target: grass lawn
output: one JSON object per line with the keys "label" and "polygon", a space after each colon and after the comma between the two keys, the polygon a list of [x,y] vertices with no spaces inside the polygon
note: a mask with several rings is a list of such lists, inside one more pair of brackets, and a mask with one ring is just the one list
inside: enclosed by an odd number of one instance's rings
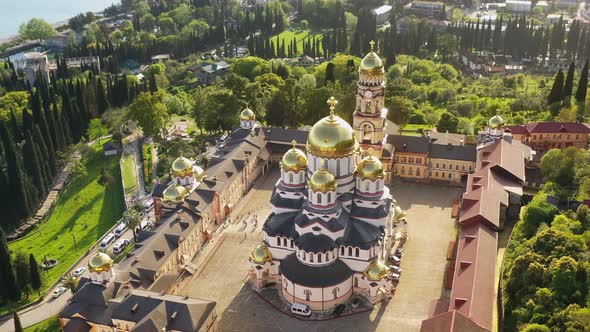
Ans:
{"label": "grass lawn", "polygon": [[304,41],[308,36],[312,37],[317,36],[320,40],[320,54],[322,49],[321,40],[323,36],[321,33],[315,33],[308,30],[296,30],[292,31],[286,30],[271,38],[271,40],[277,48],[277,39],[280,39],[281,43],[284,39],[285,43],[285,47],[287,50],[287,45],[291,45],[290,44],[294,37],[297,41],[297,48],[299,55],[303,55],[303,49]]}
{"label": "grass lawn", "polygon": [[137,169],[134,154],[127,154],[123,156],[122,166],[123,170],[122,178],[123,176],[123,184],[126,196],[129,197],[134,195],[138,191],[137,180]]}
{"label": "grass lawn", "polygon": [[[118,156],[111,156],[105,159],[101,147],[109,140],[105,140],[100,144],[95,144],[93,152],[83,160],[87,169],[87,174],[71,179],[65,191],[60,195],[50,215],[45,223],[25,237],[9,244],[9,248],[13,253],[22,252],[28,256],[31,252],[40,264],[44,257],[57,259],[59,263],[56,267],[42,273],[43,279],[43,291],[62,276],[69,267],[99,238],[119,219],[124,209],[124,204],[121,185]],[[103,167],[107,167],[114,180],[106,189],[97,183]]]}
{"label": "grass lawn", "polygon": [[421,129],[427,131],[425,130],[429,130],[433,128],[433,126],[426,124],[406,124],[403,128],[404,131],[417,131]]}
{"label": "grass lawn", "polygon": [[187,134],[194,132],[198,134],[201,134],[200,130],[197,126],[195,121],[191,116],[173,114],[170,117],[168,128],[170,129],[174,127],[176,125],[182,125],[186,126],[186,130]]}
{"label": "grass lawn", "polygon": [[61,327],[58,319],[57,316],[55,316],[51,318],[34,325],[24,329],[25,332],[57,332],[61,331]]}

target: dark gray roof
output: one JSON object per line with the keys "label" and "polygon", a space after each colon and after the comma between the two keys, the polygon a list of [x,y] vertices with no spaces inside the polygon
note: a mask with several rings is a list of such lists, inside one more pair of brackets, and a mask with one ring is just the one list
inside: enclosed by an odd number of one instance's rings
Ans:
{"label": "dark gray roof", "polygon": [[275,192],[271,197],[271,198],[270,202],[275,206],[290,209],[299,209],[301,208],[304,196],[303,195],[298,199],[294,199],[284,198],[280,196],[280,194]]}
{"label": "dark gray roof", "polygon": [[291,140],[295,140],[299,144],[306,144],[309,132],[307,131],[295,129],[289,129],[273,127],[265,127],[264,129],[266,140],[272,142],[279,142],[291,145]]}
{"label": "dark gray roof", "polygon": [[342,239],[342,245],[349,245],[362,248],[360,249],[368,249],[376,243],[378,242],[383,232],[384,231],[380,228],[372,225],[360,220],[352,219],[346,230]]}
{"label": "dark gray roof", "polygon": [[69,318],[78,315],[82,316],[89,322],[110,326],[111,324],[111,314],[117,307],[119,303],[110,301],[112,298],[126,294],[127,290],[120,293],[116,292],[119,290],[118,283],[111,282],[106,285],[91,282],[86,278],[82,278],[77,290],[68,304],[60,314],[59,317]]}
{"label": "dark gray roof", "polygon": [[349,214],[345,210],[341,210],[340,214],[336,220],[331,219],[326,222],[318,216],[311,219],[306,215],[302,213],[298,214],[296,218],[295,217],[295,222],[298,226],[303,227],[307,226],[314,223],[319,223],[327,229],[333,232],[343,230],[348,222]]}
{"label": "dark gray roof", "polygon": [[87,322],[80,318],[75,317],[71,319],[70,319],[68,323],[63,327],[63,332],[85,332],[90,331],[91,327]]}
{"label": "dark gray roof", "polygon": [[376,206],[372,208],[366,207],[362,207],[357,205],[353,201],[353,205],[351,209],[351,214],[354,218],[356,216],[366,218],[376,219],[385,218],[389,213],[391,205],[389,200],[384,204],[378,205],[380,204],[376,202],[372,202],[371,204]]}
{"label": "dark gray roof", "polygon": [[211,301],[171,295],[159,295],[149,292],[136,291],[123,300],[115,312],[113,312],[112,318],[137,323],[132,331],[161,331],[165,328],[166,330],[183,331],[198,331],[215,309],[216,303]]}
{"label": "dark gray roof", "polygon": [[336,248],[336,243],[329,237],[323,234],[317,235],[310,233],[305,233],[296,240],[296,244],[298,248],[307,252],[322,253]]}
{"label": "dark gray roof", "polygon": [[295,255],[295,253],[291,254],[281,261],[280,268],[280,272],[289,280],[301,286],[316,287],[324,287],[338,284],[346,280],[352,276],[352,272],[348,266],[337,258],[332,264],[321,266],[311,266],[301,263]]}
{"label": "dark gray roof", "polygon": [[476,161],[477,153],[475,145],[465,145],[461,146],[448,144],[447,145],[434,143],[431,145],[430,156],[432,158],[437,158],[455,160],[471,161],[474,162]]}
{"label": "dark gray roof", "polygon": [[396,135],[387,135],[387,143],[391,144],[395,147],[395,152],[408,152],[422,154],[428,154],[428,138],[412,136]]}
{"label": "dark gray roof", "polygon": [[295,225],[293,220],[298,213],[298,212],[293,212],[278,214],[271,213],[264,224],[263,229],[269,236],[286,236],[290,238],[293,238],[297,236],[294,225]]}

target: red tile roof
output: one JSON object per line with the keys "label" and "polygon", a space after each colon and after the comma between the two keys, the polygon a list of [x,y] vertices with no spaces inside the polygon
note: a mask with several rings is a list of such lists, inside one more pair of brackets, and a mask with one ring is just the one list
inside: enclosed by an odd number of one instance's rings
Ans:
{"label": "red tile roof", "polygon": [[453,310],[430,318],[426,320],[422,321],[421,332],[488,332],[492,330],[481,326],[466,317],[461,313],[455,310]]}
{"label": "red tile roof", "polygon": [[524,125],[506,126],[505,129],[508,132],[515,134],[529,135],[535,133],[581,133],[590,134],[590,128],[586,124],[577,122],[541,122],[537,123],[529,123]]}

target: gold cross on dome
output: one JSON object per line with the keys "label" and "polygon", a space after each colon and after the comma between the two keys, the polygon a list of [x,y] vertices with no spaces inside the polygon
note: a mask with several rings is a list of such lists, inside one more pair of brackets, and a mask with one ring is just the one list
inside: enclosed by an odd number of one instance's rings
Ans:
{"label": "gold cross on dome", "polygon": [[296,140],[292,140],[291,142],[293,146],[294,150],[296,147],[297,141]]}
{"label": "gold cross on dome", "polygon": [[372,53],[374,50],[375,41],[373,40],[372,40],[369,42],[371,51]]}
{"label": "gold cross on dome", "polygon": [[372,157],[373,155],[373,148],[371,147],[367,149],[367,156]]}
{"label": "gold cross on dome", "polygon": [[330,116],[333,117],[335,108],[338,103],[338,99],[337,101],[332,95],[327,101],[327,104],[330,105]]}

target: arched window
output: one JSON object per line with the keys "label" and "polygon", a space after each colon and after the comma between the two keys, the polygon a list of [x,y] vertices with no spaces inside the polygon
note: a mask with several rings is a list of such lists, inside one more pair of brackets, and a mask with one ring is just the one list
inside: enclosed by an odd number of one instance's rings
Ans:
{"label": "arched window", "polygon": [[322,263],[322,254],[320,254],[322,253],[318,254],[317,261],[318,259],[318,263]]}
{"label": "arched window", "polygon": [[314,255],[315,254],[311,253],[309,255],[309,262],[313,263],[314,261]]}
{"label": "arched window", "polygon": [[320,205],[322,202],[322,197],[320,193],[318,193],[317,196],[317,201]]}
{"label": "arched window", "polygon": [[330,252],[326,252],[325,257],[326,261],[329,261],[330,259]]}
{"label": "arched window", "polygon": [[358,287],[358,277],[355,277],[354,282],[354,287]]}
{"label": "arched window", "polygon": [[360,253],[360,252],[359,248],[355,248],[355,257],[359,257]]}
{"label": "arched window", "polygon": [[281,241],[280,237],[277,237],[276,240],[276,245],[279,246],[281,245]]}
{"label": "arched window", "polygon": [[310,297],[312,293],[311,292],[310,290],[306,289],[305,291],[304,289],[305,299],[306,301],[310,301]]}
{"label": "arched window", "polygon": [[287,239],[285,238],[283,238],[283,246],[286,247],[287,247]]}
{"label": "arched window", "polygon": [[339,288],[337,287],[335,287],[332,292],[333,292],[334,298],[335,300],[338,296]]}
{"label": "arched window", "polygon": [[293,174],[294,173],[290,172],[288,174],[288,180],[291,184],[293,181]]}
{"label": "arched window", "polygon": [[290,248],[293,248],[294,247],[294,243],[293,239],[290,239]]}
{"label": "arched window", "polygon": [[352,258],[352,247],[349,247],[348,250],[348,256],[351,256]]}
{"label": "arched window", "polygon": [[331,198],[332,200],[331,196],[331,192],[328,192],[327,197],[328,203],[331,202]]}
{"label": "arched window", "polygon": [[421,174],[420,169],[420,168],[416,168],[416,176],[420,176],[420,172]]}
{"label": "arched window", "polygon": [[344,247],[339,248],[342,249],[340,251],[342,252],[340,253],[343,257],[344,253],[344,249],[345,251]]}

